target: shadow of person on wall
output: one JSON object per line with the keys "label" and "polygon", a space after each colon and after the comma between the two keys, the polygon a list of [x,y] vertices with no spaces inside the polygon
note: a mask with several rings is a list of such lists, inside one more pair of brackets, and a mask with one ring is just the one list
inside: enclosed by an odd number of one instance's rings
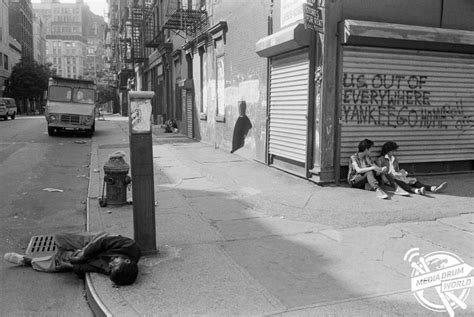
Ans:
{"label": "shadow of person on wall", "polygon": [[252,127],[251,121],[246,114],[246,101],[239,101],[239,117],[236,122],[234,127],[232,143],[232,149],[230,153],[234,153],[237,150],[241,148],[245,145],[245,137],[247,136],[248,132]]}

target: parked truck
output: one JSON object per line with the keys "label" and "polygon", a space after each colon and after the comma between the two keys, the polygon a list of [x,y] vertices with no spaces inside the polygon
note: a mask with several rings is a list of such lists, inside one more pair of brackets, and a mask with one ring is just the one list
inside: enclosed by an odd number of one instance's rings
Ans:
{"label": "parked truck", "polygon": [[92,136],[95,130],[95,123],[96,103],[97,97],[96,86],[94,82],[90,80],[86,80],[58,77],[50,77],[48,88],[45,110],[45,116],[47,123],[49,135],[54,135],[57,131],[72,130],[76,130],[85,131],[88,135]]}

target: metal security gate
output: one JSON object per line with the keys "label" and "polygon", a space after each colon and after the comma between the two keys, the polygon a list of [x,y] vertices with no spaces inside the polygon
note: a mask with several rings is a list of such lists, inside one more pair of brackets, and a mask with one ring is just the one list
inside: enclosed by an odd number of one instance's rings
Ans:
{"label": "metal security gate", "polygon": [[193,90],[189,89],[182,89],[184,103],[185,107],[186,125],[186,132],[188,137],[193,138]]}
{"label": "metal security gate", "polygon": [[411,50],[360,47],[344,47],[343,52],[343,71],[340,112],[341,124],[341,165],[346,167],[350,155],[357,151],[357,145],[364,137],[374,141],[377,147],[390,140],[397,142],[400,147],[398,156],[403,163],[472,160],[474,156],[474,55]]}
{"label": "metal security gate", "polygon": [[308,50],[304,50],[296,53],[295,52],[271,58],[270,90],[269,95],[269,146],[268,150],[270,158],[270,163],[273,163],[275,158],[279,158],[292,161],[300,165],[306,164],[307,141],[308,88],[309,72]]}

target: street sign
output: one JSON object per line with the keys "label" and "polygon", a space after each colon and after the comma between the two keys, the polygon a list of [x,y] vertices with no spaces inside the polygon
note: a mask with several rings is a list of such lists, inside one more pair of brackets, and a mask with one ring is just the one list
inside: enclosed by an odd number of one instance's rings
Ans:
{"label": "street sign", "polygon": [[324,8],[325,0],[307,0],[303,5],[304,27],[307,29],[311,29],[315,31],[320,33],[324,33]]}

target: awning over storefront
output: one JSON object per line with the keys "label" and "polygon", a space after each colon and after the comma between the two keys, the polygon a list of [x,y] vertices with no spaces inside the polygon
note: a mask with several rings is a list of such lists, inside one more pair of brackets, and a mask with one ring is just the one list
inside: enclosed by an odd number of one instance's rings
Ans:
{"label": "awning over storefront", "polygon": [[305,29],[303,24],[295,24],[295,25],[288,27],[268,36],[261,39],[256,43],[256,53],[261,57],[269,57],[278,55],[287,52],[308,46],[309,46],[312,31]]}
{"label": "awning over storefront", "polygon": [[404,48],[430,50],[465,53],[474,53],[474,31],[460,30],[417,26],[377,22],[353,20],[344,20],[342,26],[343,30],[341,39],[342,44],[398,48]]}

